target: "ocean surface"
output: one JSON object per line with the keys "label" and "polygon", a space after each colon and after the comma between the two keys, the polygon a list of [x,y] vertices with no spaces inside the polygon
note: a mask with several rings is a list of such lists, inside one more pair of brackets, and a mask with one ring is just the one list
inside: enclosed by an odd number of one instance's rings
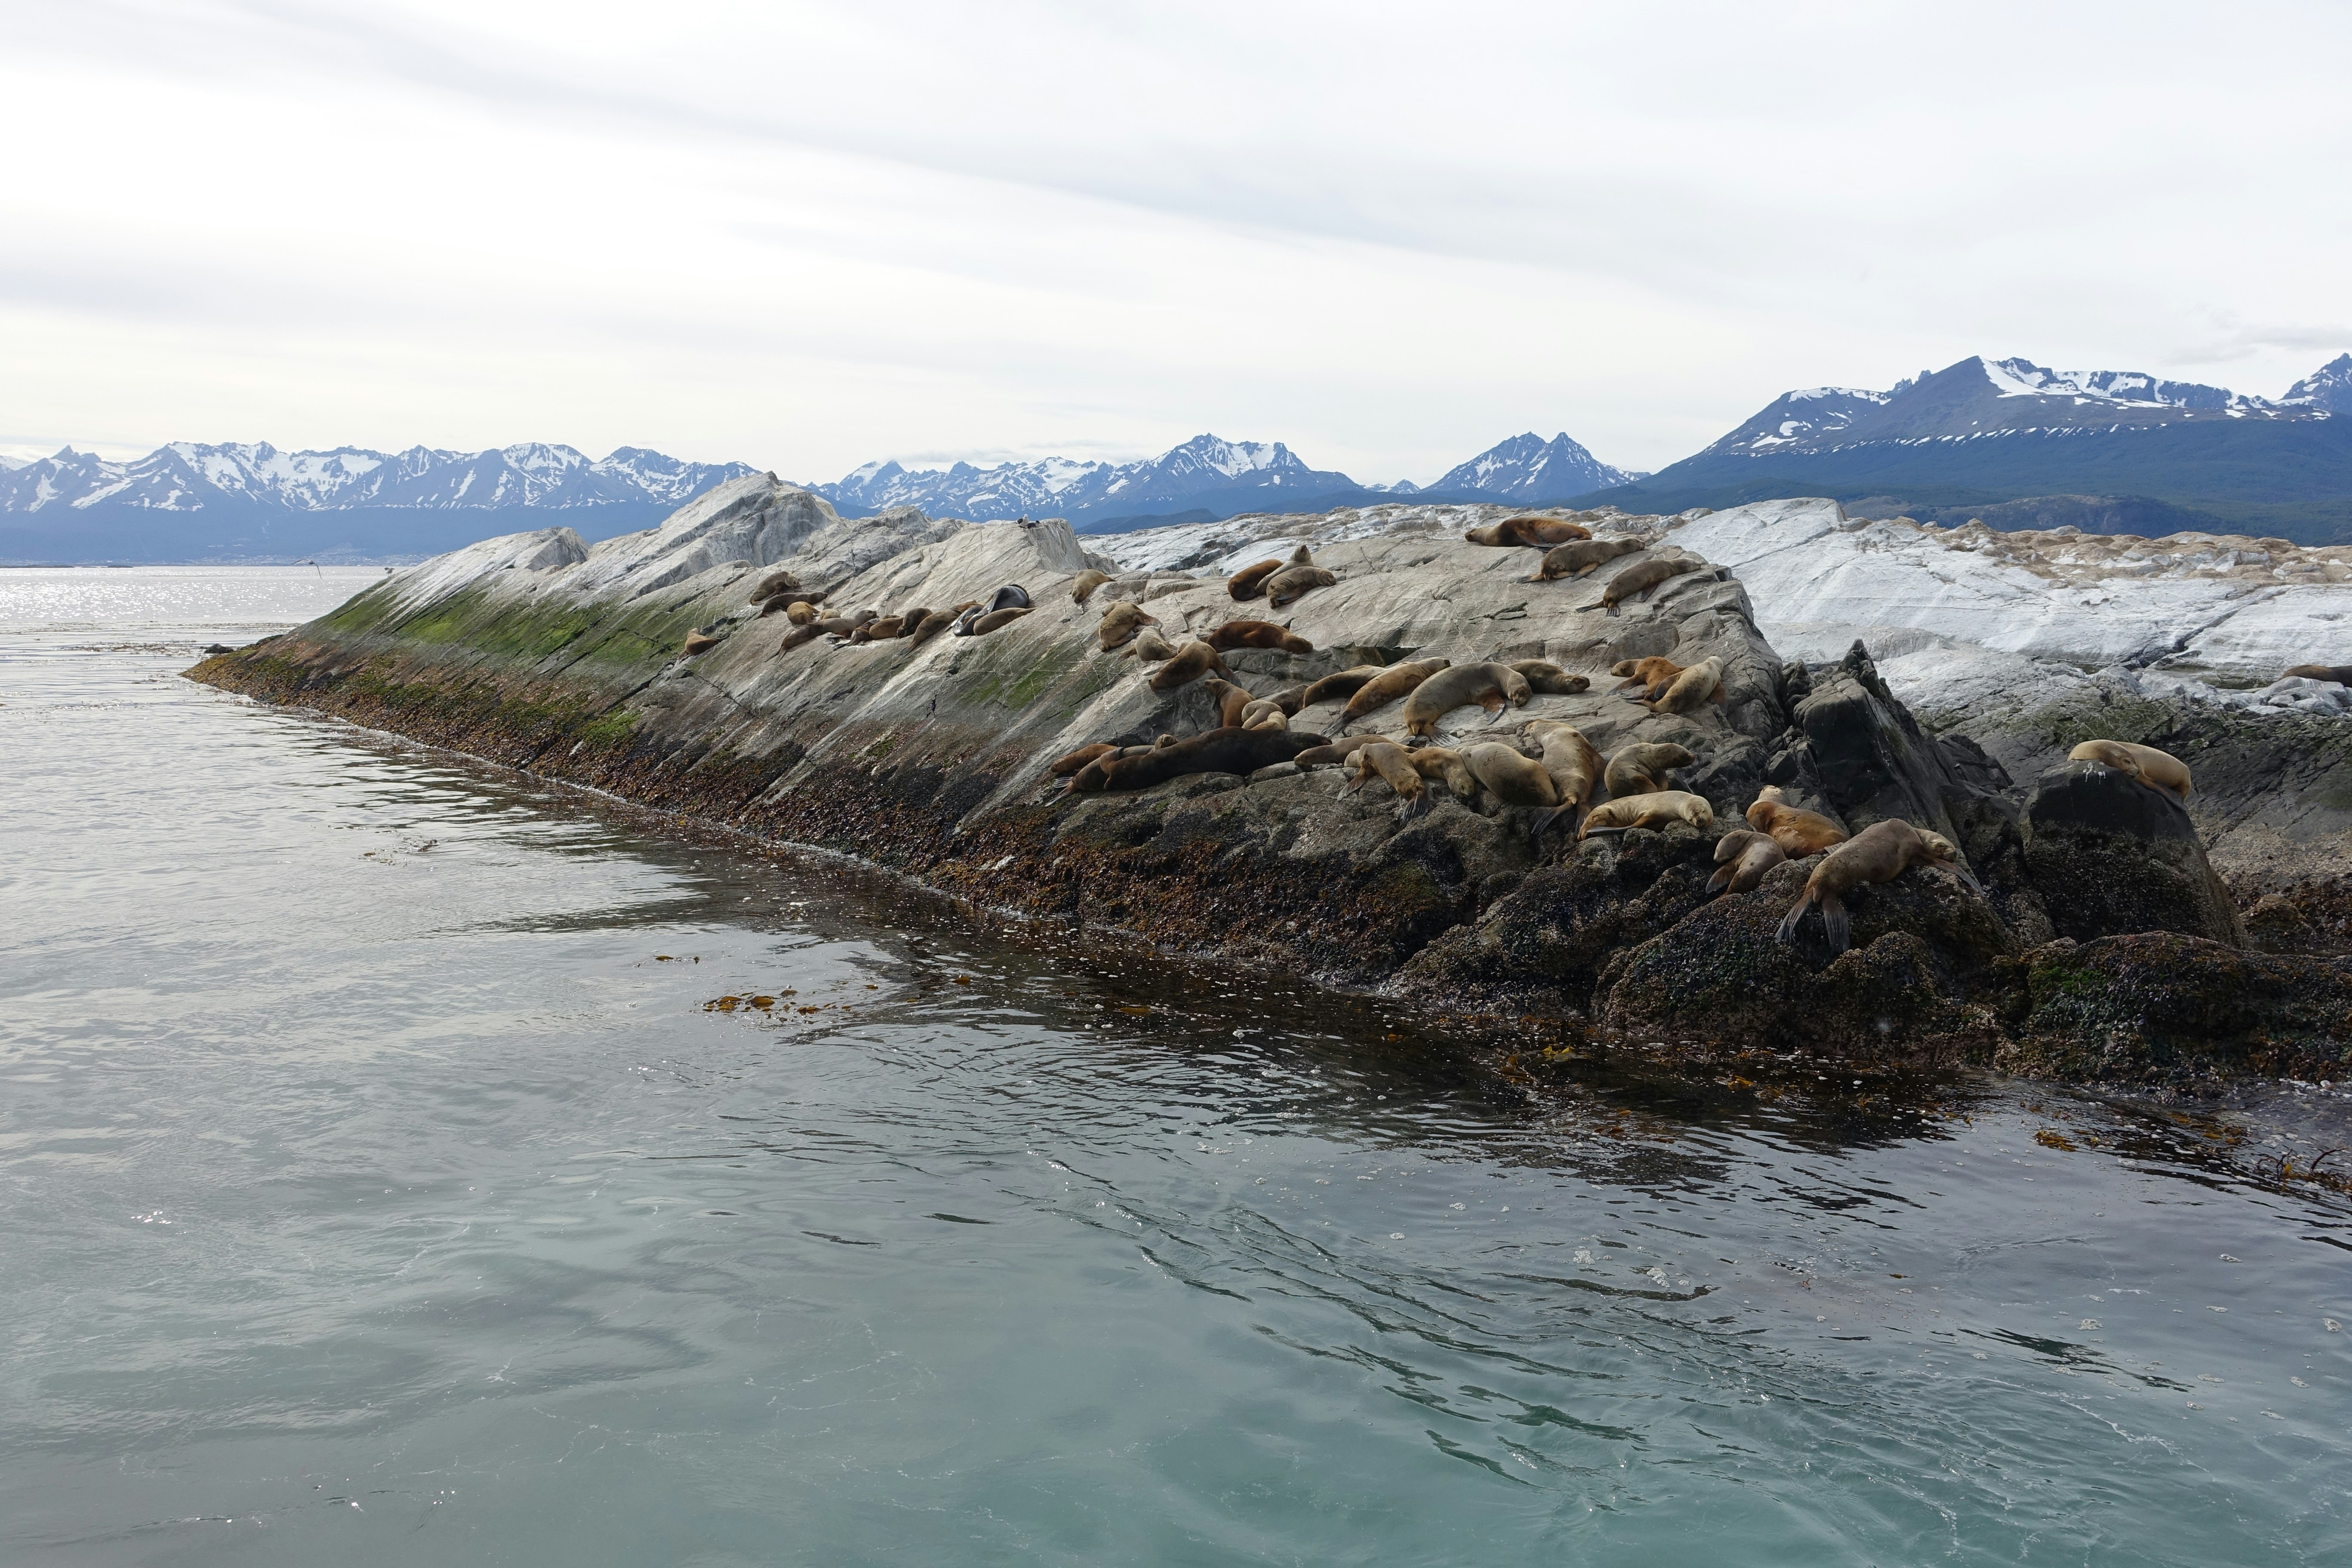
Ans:
{"label": "ocean surface", "polygon": [[180,679],[205,643],[240,643],[330,607],[377,572],[224,568],[0,572],[0,1563],[2347,1563],[2352,1553],[2352,1200],[2275,1173],[2352,1141],[2352,1103],[2339,1088],[2278,1086],[2213,1105],[2140,1105],[1975,1077],[1696,1082],[1603,1064],[1532,1094],[1478,1070],[1396,1007],[981,923],[848,866],[688,835],[624,806]]}

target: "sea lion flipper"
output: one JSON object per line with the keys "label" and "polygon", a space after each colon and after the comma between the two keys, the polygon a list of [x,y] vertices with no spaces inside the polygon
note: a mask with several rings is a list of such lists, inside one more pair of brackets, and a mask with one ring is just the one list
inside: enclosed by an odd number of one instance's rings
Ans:
{"label": "sea lion flipper", "polygon": [[1737,872],[1738,867],[1736,863],[1728,863],[1718,868],[1710,878],[1706,889],[1711,895],[1719,894],[1729,885]]}
{"label": "sea lion flipper", "polygon": [[1811,894],[1808,891],[1801,896],[1783,919],[1776,931],[1776,941],[1782,945],[1793,945],[1802,918],[1812,903]]}
{"label": "sea lion flipper", "polygon": [[1829,938],[1832,953],[1842,953],[1849,950],[1850,943],[1850,919],[1840,897],[1834,893],[1824,893],[1821,901],[1825,931]]}

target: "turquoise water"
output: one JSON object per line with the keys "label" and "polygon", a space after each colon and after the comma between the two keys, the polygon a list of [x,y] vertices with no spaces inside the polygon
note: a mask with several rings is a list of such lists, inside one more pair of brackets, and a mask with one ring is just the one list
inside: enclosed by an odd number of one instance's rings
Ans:
{"label": "turquoise water", "polygon": [[2306,1186],[2266,1187],[2259,1162],[2352,1142],[2342,1093],[2289,1087],[2184,1113],[1969,1079],[1928,1082],[1796,1076],[1780,1097],[1601,1069],[1533,1098],[1453,1060],[1395,1008],[974,923],[850,868],[667,837],[632,811],[179,680],[197,647],[317,612],[368,574],[0,572],[0,1562],[31,1563],[2286,1563],[2352,1561],[2352,1203]]}

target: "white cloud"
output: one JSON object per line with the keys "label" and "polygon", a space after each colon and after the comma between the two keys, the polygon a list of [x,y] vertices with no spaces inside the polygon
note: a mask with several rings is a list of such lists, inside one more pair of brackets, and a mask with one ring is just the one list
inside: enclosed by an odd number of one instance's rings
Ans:
{"label": "white cloud", "polygon": [[2352,23],[2330,6],[1949,8],[913,5],[102,4],[18,0],[0,74],[0,130],[17,156],[0,199],[0,439],[124,447],[183,438],[474,447],[543,437],[600,450],[628,441],[827,479],[875,456],[1140,455],[1202,430],[1287,441],[1315,464],[1423,479],[1507,433],[1566,428],[1608,461],[1653,468],[1695,449],[1790,385],[1889,383],[1975,352],[2210,378],[2274,395],[2314,365],[2352,255],[2352,214],[2324,195],[2352,149],[2347,117],[2284,112],[2333,101]]}

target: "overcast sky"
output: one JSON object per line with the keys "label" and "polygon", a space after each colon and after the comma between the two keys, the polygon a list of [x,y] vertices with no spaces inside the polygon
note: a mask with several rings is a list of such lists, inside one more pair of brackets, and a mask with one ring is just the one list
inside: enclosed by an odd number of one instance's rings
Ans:
{"label": "overcast sky", "polygon": [[824,480],[870,458],[1137,458],[1198,433],[1286,441],[1316,466],[1423,481],[1512,432],[1568,430],[1605,461],[1652,469],[1694,451],[1789,387],[1874,386],[1980,352],[2072,368],[2141,369],[2269,395],[2352,345],[2351,8],[2340,5],[1686,5],[1282,4],[815,4],[0,0],[0,450],[143,451],[168,439],[472,448],[539,438],[602,453],[625,443]]}

